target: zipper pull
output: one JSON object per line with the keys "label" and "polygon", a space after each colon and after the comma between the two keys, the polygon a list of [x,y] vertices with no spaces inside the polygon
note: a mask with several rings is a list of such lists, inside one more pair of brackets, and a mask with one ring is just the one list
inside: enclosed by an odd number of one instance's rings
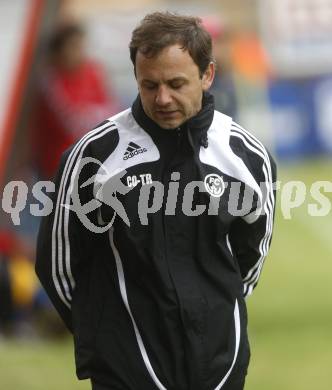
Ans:
{"label": "zipper pull", "polygon": [[180,127],[176,129],[177,135],[177,146],[179,149],[179,147],[181,143],[181,129]]}

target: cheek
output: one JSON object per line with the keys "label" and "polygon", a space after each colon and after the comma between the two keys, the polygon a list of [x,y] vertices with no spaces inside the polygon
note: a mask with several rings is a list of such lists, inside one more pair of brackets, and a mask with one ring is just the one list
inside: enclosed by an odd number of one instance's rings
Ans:
{"label": "cheek", "polygon": [[142,103],[144,109],[147,110],[153,103],[153,98],[150,96],[149,95],[140,93],[140,95]]}
{"label": "cheek", "polygon": [[186,103],[187,107],[194,111],[196,111],[199,109],[200,109],[202,102],[202,91],[201,89],[193,88],[190,92],[190,93],[186,95]]}

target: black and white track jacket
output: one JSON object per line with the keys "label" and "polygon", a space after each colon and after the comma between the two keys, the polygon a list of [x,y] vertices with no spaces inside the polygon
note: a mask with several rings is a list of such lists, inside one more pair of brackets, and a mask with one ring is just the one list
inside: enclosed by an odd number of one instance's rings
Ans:
{"label": "black and white track jacket", "polygon": [[215,111],[212,96],[205,93],[201,111],[177,130],[163,130],[147,117],[138,98],[131,108],[111,118],[87,134],[64,154],[56,181],[53,212],[42,220],[38,241],[36,271],[60,315],[74,336],[77,373],[79,378],[92,378],[113,390],[219,390],[231,377],[245,375],[250,355],[247,334],[247,316],[244,298],[251,293],[258,282],[271,240],[275,200],[273,185],[275,181],[275,165],[264,146],[253,136],[222,113]]}

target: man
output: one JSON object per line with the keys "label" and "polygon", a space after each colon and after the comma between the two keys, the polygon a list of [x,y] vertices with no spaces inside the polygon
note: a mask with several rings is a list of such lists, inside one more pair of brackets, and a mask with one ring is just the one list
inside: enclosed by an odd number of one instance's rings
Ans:
{"label": "man", "polygon": [[118,111],[119,104],[116,98],[106,86],[104,72],[100,64],[86,55],[85,46],[85,33],[80,25],[69,23],[62,26],[55,30],[49,40],[46,66],[42,68],[38,86],[36,108],[33,120],[34,156],[39,175],[44,179],[52,178],[56,171],[59,159],[64,151],[86,133],[88,129],[109,115]]}
{"label": "man", "polygon": [[178,390],[243,389],[249,358],[249,346],[246,333],[247,319],[244,297],[250,294],[257,283],[271,239],[274,207],[273,182],[275,178],[275,166],[265,148],[251,135],[226,116],[214,110],[213,97],[207,93],[214,77],[214,64],[211,52],[211,39],[197,18],[157,12],[146,16],[132,34],[130,53],[140,94],[131,108],[109,119],[88,134],[63,156],[57,180],[53,212],[43,222],[40,229],[36,270],[61,316],[74,335],[77,372],[79,379],[91,378],[93,389],[130,390],[169,389]]}

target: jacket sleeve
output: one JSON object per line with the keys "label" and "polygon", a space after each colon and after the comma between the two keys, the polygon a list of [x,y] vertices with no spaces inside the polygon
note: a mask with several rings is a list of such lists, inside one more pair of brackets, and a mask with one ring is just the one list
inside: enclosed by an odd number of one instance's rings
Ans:
{"label": "jacket sleeve", "polygon": [[242,276],[244,289],[243,293],[245,297],[249,296],[253,291],[259,280],[264,262],[269,250],[272,237],[274,218],[276,193],[274,184],[276,181],[276,166],[272,158],[264,148],[265,158],[256,158],[255,167],[257,174],[256,179],[262,191],[262,196],[260,202],[256,202],[249,215],[237,218],[232,225],[229,234],[229,238],[232,250],[238,262]]}
{"label": "jacket sleeve", "polygon": [[[55,191],[52,199],[53,203],[52,212],[42,219],[38,234],[36,258],[36,272],[43,286],[68,329],[72,332],[72,326],[71,306],[76,283],[83,269],[89,260],[93,244],[94,236],[92,232],[84,226],[75,210],[73,198],[75,191],[81,205],[86,205],[89,201],[93,202],[93,185],[81,186],[89,177],[88,167],[78,170],[79,161],[82,157],[78,144],[63,154],[55,183]],[[93,211],[90,217],[94,218]]]}

